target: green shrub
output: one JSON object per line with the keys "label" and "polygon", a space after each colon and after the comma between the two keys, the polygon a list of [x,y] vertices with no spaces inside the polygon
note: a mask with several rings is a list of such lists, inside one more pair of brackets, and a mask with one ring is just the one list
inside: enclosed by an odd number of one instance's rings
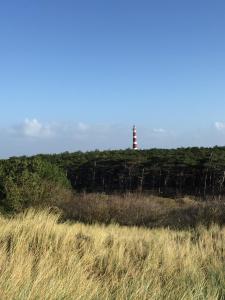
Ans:
{"label": "green shrub", "polygon": [[55,203],[58,199],[61,192],[70,188],[70,185],[65,173],[58,167],[40,158],[35,157],[30,159],[26,158],[15,158],[0,162],[0,205],[4,210],[18,212],[30,206],[43,206]]}

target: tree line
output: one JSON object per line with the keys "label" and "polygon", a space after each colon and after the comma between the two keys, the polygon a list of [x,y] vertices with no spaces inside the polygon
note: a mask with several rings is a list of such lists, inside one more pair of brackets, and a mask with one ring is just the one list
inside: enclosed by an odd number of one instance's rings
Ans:
{"label": "tree line", "polygon": [[80,152],[55,154],[49,155],[38,155],[31,157],[15,157],[5,160],[0,160],[0,208],[19,210],[23,207],[29,206],[31,204],[48,203],[60,196],[62,197],[65,190],[73,190],[77,192],[95,192],[114,193],[139,192],[147,192],[163,196],[179,196],[190,195],[202,198],[220,199],[225,194],[225,147],[203,148],[193,147],[191,148],[165,149],[155,149],[134,151],[129,149],[125,150]]}
{"label": "tree line", "polygon": [[109,151],[99,151],[66,153],[51,155],[42,155],[41,157],[52,163],[57,165],[66,172],[67,176],[73,188],[78,191],[96,192],[104,192],[108,193],[115,192],[121,192],[146,191],[166,196],[191,195],[204,198],[208,196],[215,197],[220,197],[224,194],[225,170],[225,147],[204,148],[193,147],[189,148],[167,149],[155,149],[134,151],[129,149],[125,150]]}

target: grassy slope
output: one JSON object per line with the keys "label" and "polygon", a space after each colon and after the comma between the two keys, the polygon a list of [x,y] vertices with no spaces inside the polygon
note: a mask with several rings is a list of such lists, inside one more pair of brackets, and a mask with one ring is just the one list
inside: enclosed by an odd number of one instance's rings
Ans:
{"label": "grassy slope", "polygon": [[225,299],[225,229],[214,226],[207,230],[201,226],[194,231],[182,231],[178,232],[167,229],[148,229],[132,227],[121,227],[117,225],[102,226],[98,225],[68,224],[57,224],[57,216],[44,212],[37,212],[30,210],[29,212],[10,220],[0,217],[0,299],[91,299],[196,299]]}

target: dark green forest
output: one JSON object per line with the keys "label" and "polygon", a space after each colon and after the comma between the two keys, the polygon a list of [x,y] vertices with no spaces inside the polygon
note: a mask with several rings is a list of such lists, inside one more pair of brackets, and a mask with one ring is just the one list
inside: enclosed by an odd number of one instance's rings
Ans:
{"label": "dark green forest", "polygon": [[95,151],[83,153],[82,152],[55,154],[57,155],[40,155],[39,157],[57,166],[65,171],[73,189],[79,191],[112,193],[114,192],[123,192],[146,191],[155,194],[167,196],[175,196],[190,195],[203,198],[209,197],[220,197],[224,194],[225,168],[225,147],[203,148],[192,147],[194,148],[164,149],[156,149],[135,151],[131,150],[107,151]]}
{"label": "dark green forest", "polygon": [[38,203],[48,203],[59,195],[59,191],[63,190],[72,189],[77,192],[101,192],[108,193],[147,192],[154,195],[169,197],[180,197],[188,195],[200,198],[204,200],[208,198],[213,199],[219,199],[224,195],[225,177],[225,147],[203,148],[191,147],[193,148],[161,149],[140,150],[136,151],[130,150],[78,152],[47,155],[38,155],[31,157],[13,157],[6,160],[0,160],[0,206],[8,210],[13,209],[18,211],[23,207]]}

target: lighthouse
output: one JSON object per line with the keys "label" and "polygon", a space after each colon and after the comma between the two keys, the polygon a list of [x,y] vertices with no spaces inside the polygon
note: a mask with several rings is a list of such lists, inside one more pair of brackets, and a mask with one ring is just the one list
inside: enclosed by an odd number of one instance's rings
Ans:
{"label": "lighthouse", "polygon": [[137,140],[137,133],[135,125],[133,127],[133,150],[137,150],[138,149]]}

